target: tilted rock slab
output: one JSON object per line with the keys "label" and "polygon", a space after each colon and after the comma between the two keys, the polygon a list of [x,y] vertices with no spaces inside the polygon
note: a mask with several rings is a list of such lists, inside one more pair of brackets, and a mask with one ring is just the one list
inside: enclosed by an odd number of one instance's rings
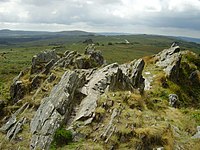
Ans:
{"label": "tilted rock slab", "polygon": [[180,67],[181,60],[182,56],[180,52],[180,47],[178,46],[174,46],[176,47],[172,47],[168,49],[166,49],[157,54],[156,57],[159,60],[156,63],[157,66],[162,67],[165,72],[167,77],[173,81],[176,81],[178,79]]}
{"label": "tilted rock slab", "polygon": [[64,75],[62,77],[59,83],[52,89],[51,94],[47,97],[43,99],[43,102],[38,109],[34,117],[31,122],[30,126],[31,128],[31,132],[33,135],[31,141],[31,149],[35,149],[39,148],[44,149],[49,149],[49,147],[53,139],[54,134],[57,128],[59,128],[60,124],[66,119],[69,114],[70,116],[70,109],[72,109],[72,103],[75,91],[78,87],[80,79],[77,73],[73,71],[66,71]]}
{"label": "tilted rock slab", "polygon": [[48,149],[53,139],[54,134],[56,130],[62,123],[66,123],[68,116],[70,116],[73,108],[75,104],[74,100],[74,96],[75,92],[79,91],[86,96],[81,102],[79,106],[79,110],[76,115],[74,121],[81,120],[88,122],[88,118],[91,122],[95,114],[94,113],[97,106],[97,102],[100,95],[109,90],[121,89],[128,90],[133,90],[137,88],[141,88],[140,84],[145,84],[141,74],[144,66],[144,60],[140,59],[129,64],[120,66],[116,63],[107,66],[96,71],[90,70],[79,69],[74,71],[67,71],[63,76],[58,84],[53,88],[49,97],[43,99],[43,102],[38,109],[34,117],[31,122],[31,131],[33,135],[31,141],[31,149],[35,149],[39,148],[44,149]]}

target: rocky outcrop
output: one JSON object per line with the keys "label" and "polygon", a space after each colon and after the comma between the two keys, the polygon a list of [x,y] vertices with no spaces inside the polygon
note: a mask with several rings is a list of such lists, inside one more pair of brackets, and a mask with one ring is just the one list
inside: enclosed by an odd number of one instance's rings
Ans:
{"label": "rocky outcrop", "polygon": [[73,71],[66,71],[59,83],[52,90],[50,95],[42,100],[43,102],[38,109],[34,117],[31,122],[31,131],[33,135],[31,142],[31,149],[35,149],[39,147],[43,149],[48,149],[50,144],[53,140],[53,136],[56,130],[62,123],[67,122],[66,118],[67,119],[70,115],[74,106],[78,103],[74,100],[74,94],[79,92],[86,96],[78,102],[79,103],[78,110],[73,120],[74,121],[82,120],[87,124],[91,122],[95,115],[94,111],[96,109],[99,96],[107,91],[120,90],[134,90],[143,88],[144,81],[141,74],[144,66],[144,61],[141,59],[128,64],[119,66],[117,63],[112,64],[100,69],[96,70],[88,70],[80,69]]}
{"label": "rocky outcrop", "polygon": [[171,48],[167,49],[164,50],[159,53],[155,56],[157,60],[156,65],[160,67],[162,67],[165,72],[167,77],[173,81],[177,81],[177,80],[179,77],[180,64],[182,56],[181,57],[180,48],[179,46],[172,46]]}
{"label": "rocky outcrop", "polygon": [[20,72],[20,74],[14,79],[13,83],[10,88],[10,94],[11,98],[14,102],[15,103],[19,101],[20,99],[24,98],[25,95],[33,91],[38,89],[47,78],[48,80],[49,81],[54,80],[56,76],[51,76],[51,70],[58,68],[56,67],[75,69],[86,69],[98,67],[102,66],[104,63],[104,59],[100,52],[99,51],[95,51],[94,48],[89,51],[91,52],[87,52],[83,55],[80,54],[74,51],[66,51],[61,59],[56,53],[55,50],[46,51],[42,52],[37,55],[34,56],[32,60],[31,70],[29,70],[25,72]]}
{"label": "rocky outcrop", "polygon": [[31,73],[38,73],[42,71],[46,63],[48,63],[53,60],[56,61],[58,60],[58,57],[55,51],[53,50],[51,51],[47,51],[40,53],[37,55],[33,56],[32,61]]}

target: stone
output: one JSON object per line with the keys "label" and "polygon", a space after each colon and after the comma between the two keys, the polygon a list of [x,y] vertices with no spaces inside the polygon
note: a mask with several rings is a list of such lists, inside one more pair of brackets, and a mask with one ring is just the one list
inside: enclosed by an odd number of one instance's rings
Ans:
{"label": "stone", "polygon": [[189,80],[193,83],[191,84],[198,85],[199,87],[200,83],[200,71],[198,70],[193,71],[190,75],[189,78]]}
{"label": "stone", "polygon": [[17,81],[19,80],[16,81],[11,85],[10,90],[10,94],[11,98],[14,102],[15,103],[24,97],[25,93],[26,93],[26,89],[22,81]]}
{"label": "stone", "polygon": [[45,64],[53,60],[56,61],[58,60],[58,57],[55,51],[53,50],[49,51],[45,51],[38,54],[34,56],[33,55],[32,62],[31,71],[32,75],[34,73],[38,73],[42,71],[44,66],[44,64]]}
{"label": "stone", "polygon": [[17,134],[22,130],[22,126],[25,124],[26,120],[26,119],[27,118],[23,117],[19,119],[20,120],[16,122],[14,126],[10,127],[12,128],[8,130],[10,131],[7,132],[7,137],[6,135],[7,139],[8,139],[12,140],[15,139]]}
{"label": "stone", "polygon": [[177,107],[177,106],[179,100],[178,96],[175,94],[170,94],[169,97],[169,105],[173,107]]}
{"label": "stone", "polygon": [[133,91],[134,89],[141,88],[141,92],[142,90],[143,92],[144,86],[141,87],[141,83],[143,85],[144,81],[142,76],[142,72],[144,65],[144,61],[142,60],[138,60],[131,63],[133,64],[130,65],[126,65],[120,66],[116,63],[107,66],[103,68],[98,70],[93,74],[92,73],[91,78],[87,84],[80,90],[86,97],[81,101],[79,110],[75,118],[75,120],[83,119],[84,121],[84,118],[90,118],[94,112],[97,105],[97,101],[101,95],[107,91],[112,91],[116,89],[127,90]]}
{"label": "stone", "polygon": [[29,107],[29,103],[28,102],[26,103],[21,107],[13,114],[11,116],[8,120],[0,129],[0,131],[6,133],[7,131],[7,133],[11,131],[8,131],[13,129],[11,127],[15,125],[17,122],[17,116],[23,112]]}
{"label": "stone", "polygon": [[38,89],[36,88],[40,87],[40,85],[42,81],[42,80],[41,76],[37,75],[32,79],[31,84],[31,90]]}
{"label": "stone", "polygon": [[156,65],[163,68],[163,69],[166,74],[166,78],[167,76],[170,80],[174,81],[177,81],[178,77],[179,79],[180,64],[182,56],[180,52],[180,48],[179,46],[175,46],[173,47],[172,47],[168,49],[166,49],[162,51],[155,56],[157,60]]}
{"label": "stone", "polygon": [[73,61],[77,54],[77,52],[73,51],[66,53],[67,55],[64,57],[60,59],[55,63],[53,67],[58,66],[58,67],[62,67],[66,68],[70,66],[73,62]]}
{"label": "stone", "polygon": [[49,73],[55,62],[55,60],[53,58],[52,60],[48,62],[45,66],[43,71],[42,72],[42,73],[47,75]]}
{"label": "stone", "polygon": [[197,126],[197,133],[193,136],[191,137],[195,139],[200,139],[200,126]]}
{"label": "stone", "polygon": [[109,122],[107,126],[105,128],[104,132],[102,133],[100,137],[104,139],[106,139],[106,141],[108,141],[107,138],[108,140],[109,134],[111,134],[112,133],[114,125],[113,124],[114,119],[118,114],[118,109],[114,108]]}
{"label": "stone", "polygon": [[52,90],[49,96],[50,97],[47,97],[42,100],[43,102],[38,109],[34,117],[31,122],[30,126],[31,128],[31,132],[33,135],[31,139],[31,149],[35,149],[39,148],[44,149],[49,149],[50,144],[53,140],[53,136],[57,128],[59,128],[60,124],[64,122],[70,114],[72,110],[73,106],[73,99],[75,91],[78,88],[80,79],[78,75],[78,74],[73,71],[66,71],[64,75],[62,77],[60,81]]}

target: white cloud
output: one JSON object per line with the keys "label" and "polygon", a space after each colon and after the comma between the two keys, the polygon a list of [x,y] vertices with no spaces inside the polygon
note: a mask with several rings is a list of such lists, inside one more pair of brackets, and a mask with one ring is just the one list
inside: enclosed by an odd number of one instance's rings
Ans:
{"label": "white cloud", "polygon": [[[0,28],[5,28],[4,24],[11,24],[7,27],[18,28],[20,26],[30,30],[36,29],[53,30],[65,29],[65,30],[74,28],[79,29],[101,30],[102,31],[114,29],[120,32],[136,32],[137,30],[143,33],[154,33],[158,31],[161,33],[179,34],[183,33],[186,34],[195,33],[199,33],[200,29],[200,0],[126,0],[58,0],[54,1],[44,0],[0,0]],[[46,26],[46,28],[42,27]]]}

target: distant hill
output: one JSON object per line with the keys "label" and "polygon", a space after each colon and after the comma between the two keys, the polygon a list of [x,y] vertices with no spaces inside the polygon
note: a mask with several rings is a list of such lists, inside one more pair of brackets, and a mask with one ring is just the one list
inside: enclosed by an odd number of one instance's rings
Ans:
{"label": "distant hill", "polygon": [[8,37],[33,37],[33,36],[35,37],[40,36],[44,37],[53,36],[78,36],[82,35],[80,36],[87,35],[94,35],[94,33],[82,31],[77,30],[69,31],[54,32],[42,31],[28,31],[18,30],[14,30],[2,29],[4,30],[0,30],[0,37],[5,37],[3,38]]}
{"label": "distant hill", "polygon": [[179,39],[190,42],[200,43],[200,38],[196,38],[186,37],[178,37]]}

